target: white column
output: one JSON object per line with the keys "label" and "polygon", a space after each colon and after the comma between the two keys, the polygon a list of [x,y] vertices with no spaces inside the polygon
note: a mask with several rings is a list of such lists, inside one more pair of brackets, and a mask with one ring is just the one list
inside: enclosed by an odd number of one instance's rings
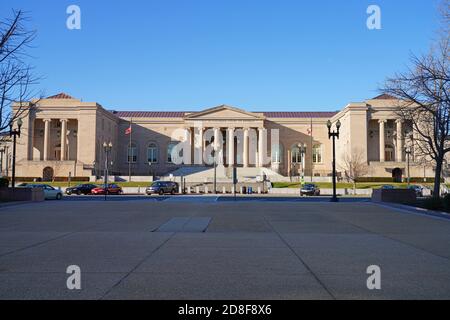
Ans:
{"label": "white column", "polygon": [[50,129],[51,119],[44,119],[44,145],[43,156],[43,160],[46,161],[48,160],[49,152],[49,147]]}
{"label": "white column", "polygon": [[228,148],[228,156],[227,158],[228,164],[230,167],[234,166],[234,128],[230,127],[229,129],[228,127],[228,140],[227,144]]}
{"label": "white column", "polygon": [[203,134],[204,128],[200,126],[196,127],[194,127],[194,164],[198,165],[202,165],[203,163]]}
{"label": "white column", "polygon": [[67,119],[63,119],[59,120],[61,121],[61,161],[65,161],[66,159],[66,150],[67,132]]}
{"label": "white column", "polygon": [[397,118],[396,123],[396,161],[398,162],[402,162],[403,160],[403,141],[402,124],[402,120]]}
{"label": "white column", "polygon": [[249,130],[248,128],[244,128],[243,133],[243,167],[248,167],[249,161]]}
{"label": "white column", "polygon": [[267,135],[266,133],[266,129],[262,128],[258,128],[258,163],[259,167],[263,167],[265,163],[266,153],[267,155],[267,150],[266,146],[267,146],[266,140],[265,140]]}
{"label": "white column", "polygon": [[186,127],[185,130],[184,144],[183,153],[183,162],[185,165],[189,165],[192,163],[191,154],[191,129],[190,127]]}
{"label": "white column", "polygon": [[221,133],[220,128],[215,127],[214,130],[214,146],[216,161],[217,164],[223,164],[223,144],[222,137]]}
{"label": "white column", "polygon": [[386,120],[379,120],[379,141],[380,147],[379,145],[380,158],[380,162],[384,162],[385,160],[385,124]]}

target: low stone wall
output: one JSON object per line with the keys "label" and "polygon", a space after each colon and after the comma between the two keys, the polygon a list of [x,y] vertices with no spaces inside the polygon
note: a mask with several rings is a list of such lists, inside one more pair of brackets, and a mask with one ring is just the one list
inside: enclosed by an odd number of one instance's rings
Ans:
{"label": "low stone wall", "polygon": [[44,192],[42,188],[0,188],[0,200],[3,201],[44,201],[45,199]]}
{"label": "low stone wall", "polygon": [[412,204],[416,202],[416,194],[414,190],[410,189],[378,189],[373,191],[372,197],[372,201],[377,202],[389,202],[393,203]]}
{"label": "low stone wall", "polygon": [[[356,190],[349,188],[337,188],[336,190],[336,194],[341,196],[344,195],[355,195],[366,196],[370,197],[372,194],[372,189],[356,189]],[[270,194],[300,194],[300,189],[298,188],[271,188],[269,191]],[[324,189],[320,189],[320,195],[332,195],[333,193],[333,189],[329,188],[322,188]]]}

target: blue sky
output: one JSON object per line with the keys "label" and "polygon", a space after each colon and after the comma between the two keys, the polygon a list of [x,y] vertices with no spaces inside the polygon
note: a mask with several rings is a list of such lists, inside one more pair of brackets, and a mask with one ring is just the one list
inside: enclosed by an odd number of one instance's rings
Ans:
{"label": "blue sky", "polygon": [[[39,32],[31,52],[37,73],[43,77],[39,87],[48,95],[64,92],[87,101],[97,101],[108,109],[125,110],[198,110],[222,104],[226,104],[254,111],[331,111],[340,109],[349,102],[362,100],[376,96],[385,77],[404,69],[412,52],[421,53],[427,51],[437,28],[437,0],[371,0],[288,1],[284,0],[148,0],[108,1],[1,0],[0,5],[0,18],[7,16],[12,8],[27,10],[32,20],[30,25]],[[366,9],[371,4],[379,4],[382,14],[382,30],[368,30],[366,26]],[[81,30],[66,29],[66,8],[73,3],[81,8]]]}

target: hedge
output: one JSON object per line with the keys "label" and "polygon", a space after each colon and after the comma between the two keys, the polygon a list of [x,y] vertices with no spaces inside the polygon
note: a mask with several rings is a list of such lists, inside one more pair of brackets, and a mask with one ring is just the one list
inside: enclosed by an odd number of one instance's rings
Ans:
{"label": "hedge", "polygon": [[[85,181],[89,181],[89,177],[71,177],[70,181],[77,181],[81,182]],[[53,181],[56,182],[68,182],[68,177],[54,177]]]}
{"label": "hedge", "polygon": [[[16,181],[24,182],[43,181],[42,177],[16,177]],[[81,182],[85,181],[89,181],[89,177],[71,177],[71,181],[77,181]],[[68,182],[68,177],[54,177],[52,181],[57,182]]]}
{"label": "hedge", "polygon": [[6,177],[0,177],[0,187],[8,187],[9,185],[9,179]]}
{"label": "hedge", "polygon": [[[356,182],[361,183],[395,183],[394,178],[390,177],[362,177],[356,179]],[[425,183],[423,182],[430,183],[434,183],[434,177],[427,177],[425,182],[423,177],[411,177],[410,180],[411,183]],[[404,177],[403,176],[403,181],[406,182],[408,178]],[[443,178],[441,178],[441,182],[445,182]]]}

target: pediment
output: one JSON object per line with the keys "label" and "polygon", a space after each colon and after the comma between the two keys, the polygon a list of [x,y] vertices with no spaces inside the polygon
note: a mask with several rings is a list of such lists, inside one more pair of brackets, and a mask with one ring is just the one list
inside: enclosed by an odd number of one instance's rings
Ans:
{"label": "pediment", "polygon": [[264,116],[256,113],[248,112],[244,110],[237,108],[225,105],[210,108],[202,111],[191,113],[185,116],[185,119],[194,120],[259,120],[264,119]]}

